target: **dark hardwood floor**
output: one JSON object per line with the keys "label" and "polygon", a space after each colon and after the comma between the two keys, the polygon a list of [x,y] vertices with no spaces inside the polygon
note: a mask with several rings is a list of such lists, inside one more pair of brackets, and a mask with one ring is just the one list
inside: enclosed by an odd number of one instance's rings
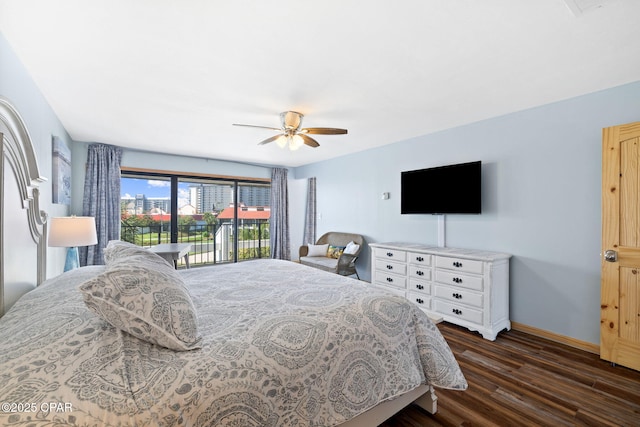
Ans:
{"label": "dark hardwood floor", "polygon": [[482,339],[480,335],[448,323],[440,323],[439,327],[454,353],[469,384],[469,388],[464,392],[436,389],[438,400],[438,413],[430,415],[413,404],[380,425],[386,427],[451,426],[640,426],[640,372],[599,360],[600,356],[518,331],[501,332],[495,342]]}

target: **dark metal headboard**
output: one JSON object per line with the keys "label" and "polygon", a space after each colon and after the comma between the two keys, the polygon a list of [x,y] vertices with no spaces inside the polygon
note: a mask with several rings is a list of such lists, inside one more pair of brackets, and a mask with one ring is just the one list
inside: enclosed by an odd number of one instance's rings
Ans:
{"label": "dark metal headboard", "polygon": [[[0,211],[2,215],[0,222],[0,317],[4,314],[6,305],[12,302],[5,296],[9,293],[15,293],[12,287],[37,286],[46,279],[46,212],[40,209],[39,200],[40,194],[39,185],[47,180],[39,172],[37,160],[31,138],[20,115],[7,99],[0,97],[0,132],[1,136],[0,165]],[[25,236],[16,242],[13,236]]]}

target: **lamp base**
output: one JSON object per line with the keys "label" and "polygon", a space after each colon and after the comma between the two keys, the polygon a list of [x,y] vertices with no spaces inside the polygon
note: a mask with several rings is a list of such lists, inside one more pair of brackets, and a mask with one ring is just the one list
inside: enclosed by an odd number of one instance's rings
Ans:
{"label": "lamp base", "polygon": [[78,249],[79,248],[75,247],[68,248],[65,264],[64,270],[65,272],[79,267],[79,258]]}

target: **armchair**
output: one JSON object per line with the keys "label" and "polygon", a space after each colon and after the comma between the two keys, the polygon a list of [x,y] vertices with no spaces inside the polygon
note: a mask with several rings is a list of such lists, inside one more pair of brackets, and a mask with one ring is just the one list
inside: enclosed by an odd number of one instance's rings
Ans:
{"label": "armchair", "polygon": [[[311,252],[308,245],[301,246],[299,250],[300,263],[306,265],[345,276],[355,275],[359,279],[358,273],[356,269],[355,262],[365,242],[363,236],[357,234],[337,232],[328,232],[321,236],[313,246]],[[344,250],[351,242],[359,247],[350,246],[352,253],[345,253]]]}

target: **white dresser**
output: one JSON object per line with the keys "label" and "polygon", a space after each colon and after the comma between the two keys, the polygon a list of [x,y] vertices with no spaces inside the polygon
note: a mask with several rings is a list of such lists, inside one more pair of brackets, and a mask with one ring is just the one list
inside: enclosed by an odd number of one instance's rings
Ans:
{"label": "white dresser", "polygon": [[494,340],[501,330],[511,328],[509,314],[509,254],[475,250],[435,247],[408,243],[393,242],[371,244],[371,279],[373,285],[385,288],[405,297],[418,305],[429,315],[479,332],[485,339]]}

